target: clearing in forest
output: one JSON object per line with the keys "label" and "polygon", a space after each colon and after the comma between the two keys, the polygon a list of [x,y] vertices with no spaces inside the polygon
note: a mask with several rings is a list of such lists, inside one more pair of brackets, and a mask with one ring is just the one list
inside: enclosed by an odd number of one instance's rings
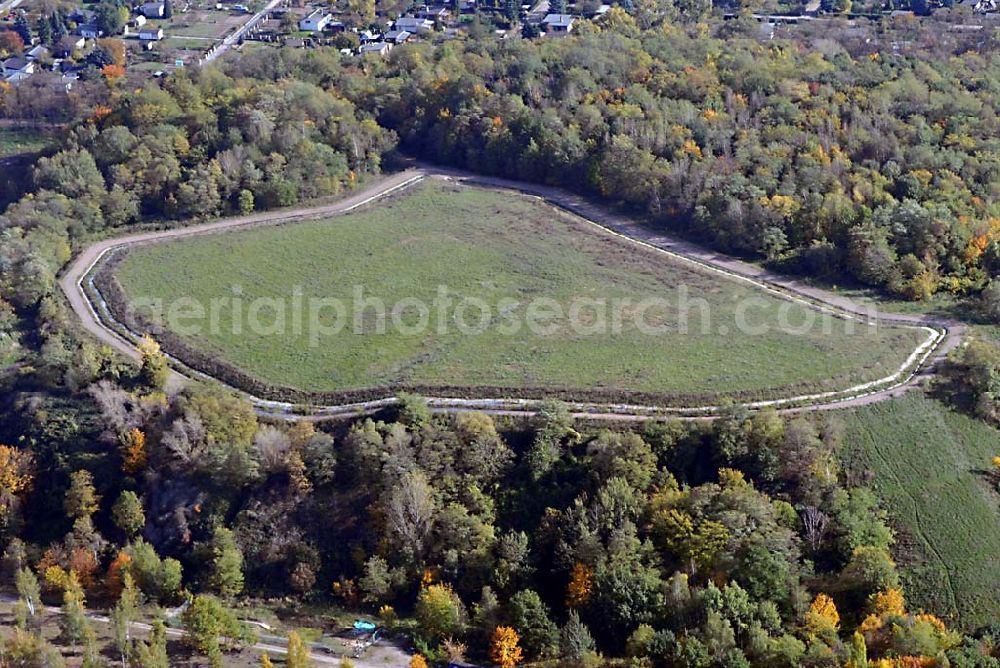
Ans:
{"label": "clearing in forest", "polygon": [[135,246],[107,265],[117,284],[144,319],[178,312],[161,335],[167,349],[194,351],[271,388],[292,388],[307,392],[347,392],[368,388],[434,390],[468,396],[537,396],[558,391],[564,397],[673,403],[723,395],[741,399],[760,399],[842,389],[893,374],[927,334],[922,330],[846,321],[759,288],[624,240],[533,197],[431,180],[356,211],[327,219],[237,230]]}

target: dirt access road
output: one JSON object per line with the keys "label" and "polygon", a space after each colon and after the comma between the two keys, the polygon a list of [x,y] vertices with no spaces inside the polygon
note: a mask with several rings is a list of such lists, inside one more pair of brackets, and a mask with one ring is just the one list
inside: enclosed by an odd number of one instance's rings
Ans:
{"label": "dirt access road", "polygon": [[[357,668],[385,668],[389,666],[407,666],[412,656],[395,642],[381,641],[370,647],[361,657],[351,657],[350,662]],[[288,655],[287,638],[281,637],[267,636],[242,651],[260,654],[266,653],[276,657]],[[323,651],[323,643],[305,642],[306,647],[310,650],[309,657],[312,662],[319,665],[336,667],[342,665],[342,659]],[[102,612],[89,609],[85,613],[89,621],[108,626],[113,623],[110,617]],[[146,635],[153,629],[151,623],[144,621],[129,621],[129,627]],[[53,606],[39,606],[36,612],[40,615],[60,616],[64,613],[61,608]],[[185,630],[169,626],[164,630],[167,636],[173,638],[183,638],[186,634]],[[19,598],[8,594],[0,594],[0,604],[13,605]]]}
{"label": "dirt access road", "polygon": [[[644,227],[630,217],[562,189],[478,175],[467,172],[418,164],[401,172],[384,176],[337,203],[221,219],[210,223],[125,236],[98,242],[81,251],[58,280],[71,306],[86,330],[127,357],[138,358],[134,343],[106,326],[83,286],[88,274],[110,250],[133,244],[207,234],[235,228],[285,223],[343,214],[405,188],[425,178],[442,178],[480,186],[513,190],[538,197],[624,239],[735,280],[749,282],[766,291],[823,310],[866,321],[920,328],[927,332],[927,338],[892,376],[838,391],[748,403],[749,408],[773,407],[784,412],[829,410],[875,403],[897,397],[915,388],[935,372],[936,365],[961,342],[966,328],[961,322],[935,317],[885,313],[857,303],[843,296]],[[579,417],[602,420],[635,421],[667,417],[704,420],[719,406],[705,406],[665,409],[654,406],[618,405],[569,402],[570,410]],[[374,412],[394,403],[395,398],[347,405],[313,407],[308,415],[294,414],[292,405],[248,396],[262,415],[279,418],[321,420]],[[427,397],[431,409],[441,412],[483,411],[498,415],[530,415],[537,401],[524,399],[460,399],[444,397]],[[170,382],[176,386],[188,378],[175,369]]]}

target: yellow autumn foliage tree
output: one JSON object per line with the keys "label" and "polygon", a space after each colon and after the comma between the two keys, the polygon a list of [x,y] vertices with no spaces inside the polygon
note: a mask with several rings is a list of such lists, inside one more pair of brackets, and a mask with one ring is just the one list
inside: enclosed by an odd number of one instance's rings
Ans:
{"label": "yellow autumn foliage tree", "polygon": [[882,592],[878,592],[872,596],[871,600],[873,609],[875,614],[883,618],[889,616],[901,616],[905,615],[905,600],[901,591],[897,589],[891,588]]}
{"label": "yellow autumn foliage tree", "polygon": [[495,629],[492,639],[490,650],[490,659],[501,668],[512,668],[523,660],[523,652],[519,645],[520,638],[512,627],[500,626]]}
{"label": "yellow autumn foliage tree", "polygon": [[309,658],[309,654],[308,650],[300,636],[295,630],[288,633],[287,646],[287,652],[285,664],[286,668],[310,668],[314,665]]}
{"label": "yellow autumn foliage tree", "polygon": [[840,617],[835,604],[831,597],[824,593],[819,593],[813,601],[806,615],[806,627],[809,632],[816,635],[822,635],[836,632],[839,627]]}
{"label": "yellow autumn foliage tree", "polygon": [[936,668],[937,662],[934,657],[926,656],[898,656],[900,657],[883,658],[869,663],[869,668]]}
{"label": "yellow autumn foliage tree", "polygon": [[143,470],[147,464],[148,458],[145,433],[136,427],[123,433],[119,437],[119,452],[122,459],[122,471],[133,476]]}
{"label": "yellow autumn foliage tree", "polygon": [[0,445],[0,491],[5,495],[18,495],[30,489],[33,478],[33,460],[30,452],[6,445]]}

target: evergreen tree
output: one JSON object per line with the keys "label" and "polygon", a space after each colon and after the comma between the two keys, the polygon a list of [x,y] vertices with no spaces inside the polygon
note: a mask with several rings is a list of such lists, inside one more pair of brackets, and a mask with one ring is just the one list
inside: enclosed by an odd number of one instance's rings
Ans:
{"label": "evergreen tree", "polygon": [[65,20],[57,10],[51,14],[49,21],[51,29],[51,38],[54,43],[66,36],[67,32]]}
{"label": "evergreen tree", "polygon": [[573,609],[569,614],[568,620],[561,632],[560,639],[560,656],[566,661],[579,662],[589,653],[594,651],[595,643],[587,627],[581,621],[577,612]]}
{"label": "evergreen tree", "polygon": [[52,28],[49,21],[45,16],[40,16],[36,24],[36,31],[38,35],[40,43],[45,44],[51,44],[52,40]]}
{"label": "evergreen tree", "polygon": [[31,30],[26,14],[22,12],[16,17],[14,24],[14,30],[22,39],[26,47],[30,48],[33,40],[33,36]]}
{"label": "evergreen tree", "polygon": [[511,23],[515,23],[518,21],[520,13],[520,0],[504,0],[504,15]]}

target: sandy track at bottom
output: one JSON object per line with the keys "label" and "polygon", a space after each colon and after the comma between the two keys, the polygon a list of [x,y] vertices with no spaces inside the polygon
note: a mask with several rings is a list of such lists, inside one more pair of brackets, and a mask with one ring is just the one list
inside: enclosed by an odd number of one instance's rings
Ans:
{"label": "sandy track at bottom", "polygon": [[[882,312],[854,302],[848,298],[645,227],[626,216],[562,189],[419,164],[403,171],[382,177],[336,203],[220,219],[210,223],[123,236],[94,243],[79,253],[58,280],[60,286],[85,330],[123,355],[138,359],[134,343],[104,325],[81,284],[94,265],[111,249],[137,243],[208,234],[235,228],[292,222],[345,213],[428,177],[443,178],[481,186],[513,190],[543,199],[617,235],[738,280],[743,280],[790,299],[806,300],[818,308],[827,307],[868,320],[890,324],[933,328],[941,333],[923,354],[916,372],[898,371],[903,380],[884,379],[886,387],[825,401],[817,398],[808,406],[781,406],[805,399],[794,396],[774,402],[754,402],[749,407],[773,406],[783,412],[830,410],[871,404],[901,396],[932,376],[938,363],[961,342],[966,329],[963,323],[949,319]],[[718,406],[698,406],[664,412],[653,406],[605,405],[569,402],[570,410],[578,417],[611,421],[640,421],[659,418],[708,419],[705,414]],[[308,415],[290,414],[290,404],[262,400],[243,393],[256,405],[259,414],[274,418],[324,420],[373,412],[393,403],[393,398],[351,405],[318,407]],[[516,399],[467,400],[442,397],[427,397],[432,410],[447,413],[478,410],[497,415],[523,416],[533,414],[533,402]],[[170,380],[174,388],[184,383],[188,377],[174,369]]]}

